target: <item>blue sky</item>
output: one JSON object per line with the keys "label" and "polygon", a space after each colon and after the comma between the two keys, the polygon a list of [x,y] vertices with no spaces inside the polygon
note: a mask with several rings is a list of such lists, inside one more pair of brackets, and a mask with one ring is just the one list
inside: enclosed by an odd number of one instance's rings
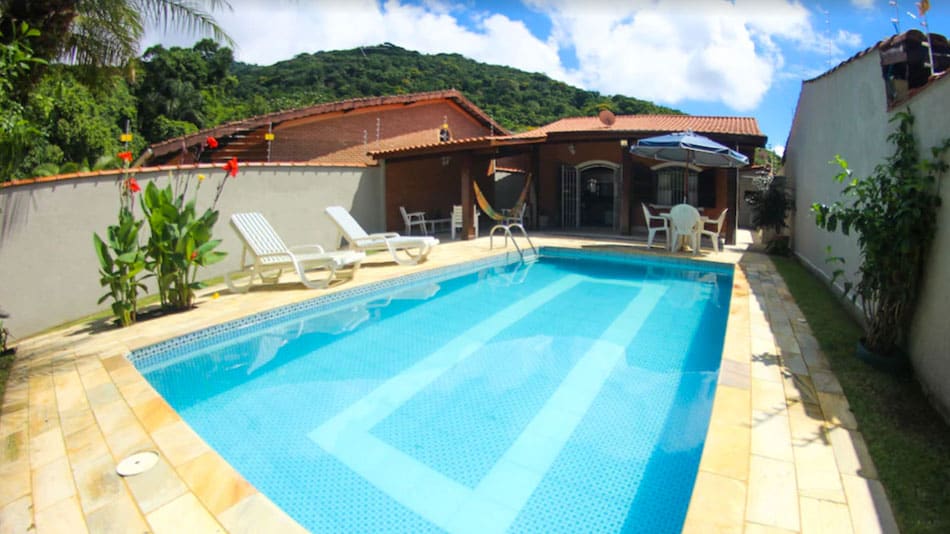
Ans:
{"label": "blue sky", "polygon": [[[734,115],[755,117],[773,149],[783,151],[802,81],[816,76],[895,32],[894,17],[901,31],[921,27],[914,1],[862,0],[531,0],[516,1],[474,0],[231,0],[232,10],[212,13],[236,41],[235,55],[239,61],[267,65],[306,52],[344,49],[387,42],[424,53],[458,53],[485,63],[506,65],[532,72],[541,72],[576,86],[606,94],[620,94],[649,100],[697,115]],[[950,35],[950,0],[933,0],[926,19],[932,32]],[[142,48],[155,44],[190,46],[197,37],[150,31]]]}

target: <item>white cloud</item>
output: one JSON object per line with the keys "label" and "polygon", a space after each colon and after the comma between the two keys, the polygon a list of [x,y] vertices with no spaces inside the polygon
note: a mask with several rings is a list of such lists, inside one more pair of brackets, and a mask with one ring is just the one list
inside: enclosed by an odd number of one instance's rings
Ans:
{"label": "white cloud", "polygon": [[874,9],[874,0],[851,0],[852,5],[861,9]]}
{"label": "white cloud", "polygon": [[[774,81],[783,75],[786,60],[782,47],[790,44],[804,50],[840,57],[840,45],[852,46],[860,37],[843,31],[831,38],[814,31],[809,11],[797,0],[589,0],[524,0],[530,8],[549,17],[553,28],[547,41],[536,37],[524,23],[501,14],[486,12],[487,6],[471,1],[429,0],[409,5],[400,0],[315,0],[311,2],[273,2],[265,0],[233,0],[235,12],[215,14],[219,21],[238,42],[235,54],[239,61],[266,65],[305,52],[341,49],[386,42],[425,53],[455,52],[482,62],[505,65],[532,72],[542,72],[554,78],[607,94],[625,94],[674,106],[686,100],[720,102],[740,112],[756,108]],[[565,68],[558,53],[567,51],[576,54],[577,68]],[[477,12],[475,23],[459,17],[471,17]]]}

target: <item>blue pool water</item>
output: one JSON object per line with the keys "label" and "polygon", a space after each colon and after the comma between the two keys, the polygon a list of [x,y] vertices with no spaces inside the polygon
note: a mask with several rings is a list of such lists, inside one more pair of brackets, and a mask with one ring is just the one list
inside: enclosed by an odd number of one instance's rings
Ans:
{"label": "blue pool water", "polygon": [[253,484],[310,531],[319,532],[679,532],[685,516],[707,428],[722,349],[732,283],[732,267],[605,253],[588,253],[546,248],[537,263],[503,265],[501,258],[431,274],[414,275],[409,282],[361,289],[268,313],[137,351],[130,357],[147,379],[200,435]]}

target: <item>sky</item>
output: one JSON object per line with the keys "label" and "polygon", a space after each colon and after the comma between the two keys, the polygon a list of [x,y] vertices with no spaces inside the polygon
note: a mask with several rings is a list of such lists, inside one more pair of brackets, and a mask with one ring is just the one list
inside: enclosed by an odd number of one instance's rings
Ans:
{"label": "sky", "polygon": [[[435,0],[230,0],[231,10],[219,9],[210,13],[234,40],[237,61],[267,66],[302,53],[348,49],[387,42],[426,54],[457,53],[481,62],[543,73],[572,85],[606,95],[620,94],[659,103],[693,115],[750,116],[756,118],[772,149],[782,154],[803,80],[811,79],[896,32],[923,28],[916,2],[905,0]],[[950,0],[932,0],[925,20],[932,32],[950,36]],[[142,45],[189,46],[202,37],[150,28]]]}

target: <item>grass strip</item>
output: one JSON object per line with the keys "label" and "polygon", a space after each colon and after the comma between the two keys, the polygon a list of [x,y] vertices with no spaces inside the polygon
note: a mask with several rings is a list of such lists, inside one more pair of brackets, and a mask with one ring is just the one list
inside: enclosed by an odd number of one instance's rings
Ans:
{"label": "grass strip", "polygon": [[916,379],[890,375],[872,368],[855,357],[855,345],[863,331],[847,312],[842,303],[825,284],[794,259],[772,256],[773,261],[805,317],[843,388],[889,498],[902,533],[950,533],[950,446],[950,428],[928,401]]}

